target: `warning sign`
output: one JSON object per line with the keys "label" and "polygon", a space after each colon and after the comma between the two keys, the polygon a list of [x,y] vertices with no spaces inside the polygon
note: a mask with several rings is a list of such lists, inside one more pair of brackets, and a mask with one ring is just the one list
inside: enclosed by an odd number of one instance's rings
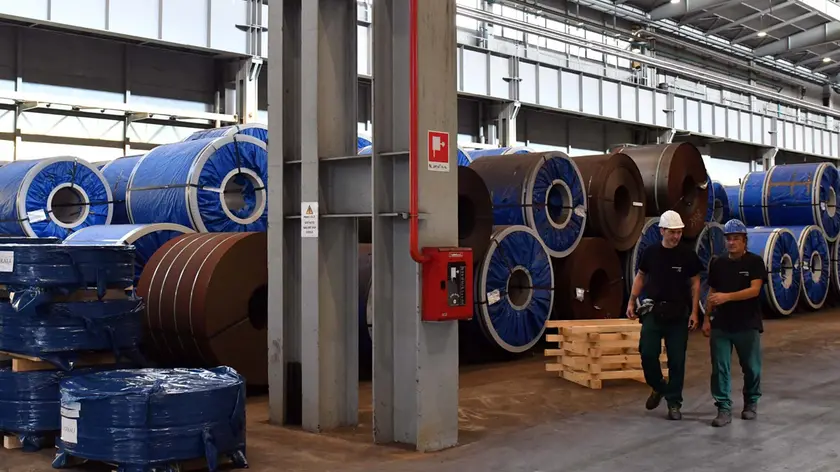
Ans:
{"label": "warning sign", "polygon": [[449,157],[450,153],[449,142],[449,133],[436,131],[428,131],[428,171],[449,172]]}
{"label": "warning sign", "polygon": [[301,202],[301,238],[318,238],[318,227],[319,223],[318,212],[318,202]]}

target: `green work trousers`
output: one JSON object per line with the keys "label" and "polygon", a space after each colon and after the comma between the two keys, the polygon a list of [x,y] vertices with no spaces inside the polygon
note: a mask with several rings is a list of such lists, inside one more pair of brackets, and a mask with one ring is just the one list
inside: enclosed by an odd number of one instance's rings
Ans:
{"label": "green work trousers", "polygon": [[710,339],[710,345],[712,369],[711,380],[711,391],[715,404],[719,411],[731,412],[732,402],[730,398],[731,384],[731,360],[733,347],[737,353],[744,379],[743,394],[745,404],[756,404],[761,396],[760,385],[761,363],[761,351],[760,332],[755,329],[732,332],[712,329]]}
{"label": "green work trousers", "polygon": [[[682,394],[684,381],[686,354],[688,339],[688,316],[667,322],[663,322],[657,319],[651,313],[643,317],[639,347],[640,355],[646,383],[655,391],[662,394],[669,406],[681,406],[683,399]],[[665,340],[669,381],[665,381],[660,365],[661,343]]]}

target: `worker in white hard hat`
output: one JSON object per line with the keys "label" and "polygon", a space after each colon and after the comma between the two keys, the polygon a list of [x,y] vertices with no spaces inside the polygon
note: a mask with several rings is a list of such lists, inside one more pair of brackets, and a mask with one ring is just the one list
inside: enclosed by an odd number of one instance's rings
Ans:
{"label": "worker in white hard hat", "polygon": [[[684,226],[682,219],[677,212],[669,210],[662,214],[658,223],[662,239],[661,244],[652,245],[645,249],[641,256],[637,273],[634,279],[626,313],[630,319],[637,318],[636,303],[644,289],[645,295],[643,306],[639,311],[642,325],[639,349],[646,383],[653,389],[646,403],[646,409],[652,410],[658,407],[664,397],[667,403],[669,420],[681,420],[682,394],[685,370],[685,362],[689,331],[698,327],[701,262],[693,249],[680,243]],[[669,381],[665,382],[660,365],[661,344],[664,337],[666,347]]]}
{"label": "worker in white hard hat", "polygon": [[747,250],[748,232],[746,226],[739,219],[732,219],[723,226],[729,256],[716,258],[710,265],[708,278],[709,286],[703,329],[704,335],[709,336],[712,367],[711,392],[718,411],[716,418],[712,422],[712,426],[719,427],[731,424],[732,402],[730,398],[731,376],[731,360],[733,347],[737,353],[743,375],[743,409],[740,418],[751,421],[757,417],[757,406],[761,393],[760,385],[761,369],[761,347],[760,334],[764,331],[759,294],[767,272],[763,258]]}

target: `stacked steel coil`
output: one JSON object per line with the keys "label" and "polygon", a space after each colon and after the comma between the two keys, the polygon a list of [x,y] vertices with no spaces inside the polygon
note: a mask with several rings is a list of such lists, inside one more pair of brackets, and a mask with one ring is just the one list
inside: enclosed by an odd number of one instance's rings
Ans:
{"label": "stacked steel coil", "polygon": [[648,146],[629,146],[617,148],[614,152],[622,152],[630,156],[636,163],[642,176],[646,190],[647,216],[658,216],[667,210],[673,210],[679,213],[685,225],[683,233],[686,238],[694,238],[701,232],[704,226],[708,203],[707,171],[701,155],[697,148],[689,143],[674,143]]}
{"label": "stacked steel coil", "polygon": [[201,367],[227,365],[237,370],[253,385],[267,385],[267,238],[265,232],[251,233],[196,233],[179,236],[166,242],[147,262],[137,286],[137,293],[145,299],[149,356],[166,366]]}
{"label": "stacked steel coil", "polygon": [[585,231],[586,236],[605,238],[615,250],[624,251],[631,249],[637,240],[645,220],[645,189],[643,180],[637,166],[630,157],[622,153],[612,153],[603,155],[578,157],[572,158],[582,176],[587,196],[587,205],[590,216],[587,220]]}
{"label": "stacked steel coil", "polygon": [[772,313],[785,316],[790,315],[797,306],[801,292],[801,279],[800,253],[797,239],[791,231],[785,228],[767,228],[757,227],[748,229],[748,237],[747,250],[762,257],[768,274],[766,283],[762,286],[761,297],[764,304]]}
{"label": "stacked steel coil", "polygon": [[722,225],[713,222],[707,224],[703,230],[693,242],[693,248],[697,255],[701,263],[700,282],[700,309],[704,314],[706,310],[706,302],[709,290],[708,278],[708,274],[711,263],[715,258],[727,255],[726,240]]}
{"label": "stacked steel coil", "polygon": [[585,319],[618,318],[623,314],[623,282],[621,261],[609,242],[603,238],[585,237],[581,242],[577,250],[567,258],[554,261],[555,277],[555,300],[552,319]]}
{"label": "stacked steel coil", "polygon": [[730,202],[725,187],[720,182],[712,181],[711,184],[710,192],[713,196],[711,221],[723,224],[733,217],[730,216]]}
{"label": "stacked steel coil", "polygon": [[831,271],[830,264],[830,247],[821,228],[815,225],[788,227],[797,239],[801,264],[801,276],[802,300],[808,308],[816,310],[822,307],[826,300],[830,290]]}

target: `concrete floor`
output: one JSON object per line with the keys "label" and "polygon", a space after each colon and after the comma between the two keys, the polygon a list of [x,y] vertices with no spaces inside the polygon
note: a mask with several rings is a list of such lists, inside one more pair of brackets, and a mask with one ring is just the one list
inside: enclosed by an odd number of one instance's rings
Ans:
{"label": "concrete floor", "polygon": [[[541,356],[513,363],[463,368],[461,377],[460,446],[443,452],[423,455],[399,446],[374,446],[371,442],[369,384],[361,387],[361,421],[359,427],[318,435],[267,425],[267,399],[258,397],[249,402],[248,458],[253,471],[327,471],[405,472],[434,470],[439,472],[598,471],[648,472],[681,470],[830,471],[840,470],[840,413],[833,409],[840,404],[840,373],[836,360],[840,352],[840,310],[826,310],[817,314],[800,314],[791,319],[768,321],[764,339],[764,393],[757,421],[748,423],[736,418],[728,428],[717,429],[708,425],[715,412],[708,390],[708,341],[697,332],[690,341],[683,422],[665,421],[665,407],[650,413],[642,407],[648,391],[642,383],[616,380],[598,391],[584,388],[545,373]],[[50,469],[51,450],[36,454],[0,450],[0,472],[44,472]],[[739,376],[734,383],[735,408],[741,408]]]}

